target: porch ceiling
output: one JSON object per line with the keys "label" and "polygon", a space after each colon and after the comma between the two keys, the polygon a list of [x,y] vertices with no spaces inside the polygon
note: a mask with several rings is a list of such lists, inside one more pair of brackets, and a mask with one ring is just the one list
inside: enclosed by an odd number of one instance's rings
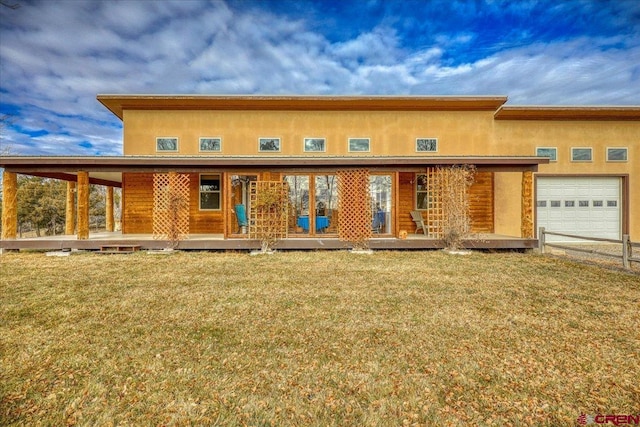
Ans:
{"label": "porch ceiling", "polygon": [[507,96],[323,96],[295,95],[289,96],[255,95],[139,95],[99,94],[96,99],[122,120],[124,110],[259,110],[272,111],[276,110],[295,111],[457,111],[481,110],[494,111],[507,101]]}
{"label": "porch ceiling", "polygon": [[201,156],[157,156],[71,157],[61,156],[45,157],[23,156],[8,156],[0,158],[0,166],[11,172],[53,177],[58,174],[60,179],[75,180],[75,173],[80,170],[89,172],[91,179],[120,183],[122,172],[166,172],[170,171],[199,172],[213,169],[230,170],[263,168],[297,169],[319,168],[324,169],[335,169],[359,167],[389,170],[413,170],[431,166],[459,165],[464,164],[475,165],[479,170],[494,171],[537,171],[539,164],[549,163],[549,158],[530,156],[419,156],[394,157],[370,156],[335,157],[331,156],[319,157],[294,157],[266,156],[262,157],[228,156],[205,157]]}

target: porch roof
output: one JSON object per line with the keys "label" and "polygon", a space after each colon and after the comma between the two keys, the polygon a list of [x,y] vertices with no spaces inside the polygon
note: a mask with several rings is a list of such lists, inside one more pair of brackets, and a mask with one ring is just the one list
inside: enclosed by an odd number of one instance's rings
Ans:
{"label": "porch roof", "polygon": [[187,172],[200,172],[216,169],[225,171],[230,170],[277,168],[281,170],[328,169],[357,168],[375,168],[379,170],[414,170],[425,167],[469,164],[485,171],[537,171],[538,165],[548,163],[549,159],[545,157],[527,156],[340,156],[307,157],[271,156],[257,157],[253,156],[66,156],[0,156],[0,166],[11,172],[75,181],[77,171],[89,171],[90,183],[120,187],[123,172],[136,172],[159,173],[172,171]]}
{"label": "porch roof", "polygon": [[122,120],[124,110],[253,110],[322,111],[448,111],[455,110],[459,111],[480,110],[495,111],[507,101],[507,96],[351,96],[273,95],[154,95],[132,94],[99,94],[96,99]]}

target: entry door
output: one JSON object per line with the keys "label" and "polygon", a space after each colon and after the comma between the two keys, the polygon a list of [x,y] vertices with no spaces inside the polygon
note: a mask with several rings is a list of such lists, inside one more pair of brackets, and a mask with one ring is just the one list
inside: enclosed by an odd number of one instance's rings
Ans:
{"label": "entry door", "polygon": [[[544,227],[549,231],[553,231],[584,236],[617,239],[621,239],[621,179],[616,177],[537,177],[537,227]],[[557,236],[548,236],[548,241],[570,241],[574,239]]]}

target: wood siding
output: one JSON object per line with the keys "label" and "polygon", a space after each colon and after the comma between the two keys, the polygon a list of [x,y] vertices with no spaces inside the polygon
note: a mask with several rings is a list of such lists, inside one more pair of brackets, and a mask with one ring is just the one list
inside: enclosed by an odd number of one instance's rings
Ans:
{"label": "wood siding", "polygon": [[[147,173],[125,173],[123,177],[123,200],[122,229],[124,234],[151,234],[153,230],[153,174]],[[194,234],[214,234],[223,233],[223,210],[215,211],[200,211],[199,206],[199,173],[190,173],[190,214],[189,233]],[[221,176],[221,182],[224,183],[224,176]]]}
{"label": "wood siding", "polygon": [[138,233],[151,234],[153,231],[153,221],[152,217],[153,207],[153,174],[147,173],[123,173],[122,184],[123,203],[122,214],[122,231],[126,234],[134,234]]}
{"label": "wood siding", "polygon": [[412,234],[415,230],[415,225],[411,218],[410,212],[415,209],[414,190],[414,185],[415,173],[411,172],[399,172],[399,184],[398,189],[399,195],[398,199],[399,203],[396,211],[398,216],[397,220],[399,230],[404,230]]}
{"label": "wood siding", "polygon": [[220,234],[224,233],[224,219],[223,215],[224,207],[224,187],[226,183],[224,174],[220,173],[220,179],[221,191],[220,196],[221,210],[200,211],[199,186],[200,175],[196,173],[190,173],[190,233],[195,234]]}
{"label": "wood siding", "polygon": [[[480,172],[476,174],[474,183],[469,190],[469,196],[471,220],[472,232],[477,233],[494,233],[494,187],[493,182],[494,174],[491,172]],[[414,182],[416,174],[411,172],[399,172],[399,195],[398,218],[399,230],[405,230],[412,234],[415,230],[415,225],[411,219],[410,212],[415,209],[415,187]]]}
{"label": "wood siding", "polygon": [[494,175],[492,172],[478,172],[475,176],[475,180],[469,190],[469,196],[471,223],[472,232],[477,233],[494,233],[494,185],[493,181]]}

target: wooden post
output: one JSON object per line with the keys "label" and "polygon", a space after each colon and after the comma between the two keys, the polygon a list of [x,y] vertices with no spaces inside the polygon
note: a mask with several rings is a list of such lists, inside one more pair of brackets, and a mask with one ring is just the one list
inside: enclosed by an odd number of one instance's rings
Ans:
{"label": "wooden post", "polygon": [[114,232],[114,188],[109,185],[106,189],[106,206],[105,210],[106,222],[106,231],[110,232]]}
{"label": "wooden post", "polygon": [[629,237],[628,233],[623,235],[622,243],[623,261],[623,265],[625,269],[630,269],[630,263],[629,259],[631,256],[631,246]]}
{"label": "wooden post", "polygon": [[65,235],[73,235],[75,231],[76,211],[76,204],[75,200],[76,192],[76,182],[71,181],[67,181],[66,205],[65,218]]}
{"label": "wooden post", "polygon": [[521,198],[522,196],[521,213],[521,238],[534,238],[533,205],[533,171],[524,171],[522,174],[522,191]]}
{"label": "wooden post", "polygon": [[1,235],[2,239],[17,239],[17,174],[5,170],[3,173],[3,188],[2,211],[2,231]]}
{"label": "wooden post", "polygon": [[545,231],[545,227],[540,227],[538,236],[539,242],[539,249],[541,254],[545,254],[545,246],[546,240]]}
{"label": "wooden post", "polygon": [[78,171],[77,176],[78,187],[77,190],[77,240],[84,240],[89,238],[89,177],[88,172],[84,171]]}

